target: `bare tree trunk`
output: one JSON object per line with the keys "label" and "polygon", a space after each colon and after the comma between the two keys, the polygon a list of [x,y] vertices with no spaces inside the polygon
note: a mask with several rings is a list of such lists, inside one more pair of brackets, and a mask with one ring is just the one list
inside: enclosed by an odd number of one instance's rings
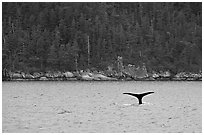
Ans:
{"label": "bare tree trunk", "polygon": [[78,64],[77,57],[75,57],[75,65],[76,73],[78,70]]}
{"label": "bare tree trunk", "polygon": [[88,50],[87,48],[88,54],[88,68],[90,68],[90,49],[89,40],[89,36],[87,36],[88,40]]}

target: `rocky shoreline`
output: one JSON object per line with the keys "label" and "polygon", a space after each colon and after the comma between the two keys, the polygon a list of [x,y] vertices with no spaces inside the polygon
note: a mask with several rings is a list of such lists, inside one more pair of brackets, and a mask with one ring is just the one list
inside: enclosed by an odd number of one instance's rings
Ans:
{"label": "rocky shoreline", "polygon": [[159,73],[148,74],[148,75],[144,77],[130,76],[132,75],[122,74],[121,75],[115,74],[107,74],[103,72],[99,72],[95,73],[91,72],[67,72],[43,73],[34,73],[32,74],[20,72],[14,72],[16,73],[9,72],[11,73],[3,74],[2,80],[5,81],[202,81],[202,75],[201,73],[197,74],[193,73],[184,73],[186,72],[179,73],[173,76],[169,74],[157,74]]}

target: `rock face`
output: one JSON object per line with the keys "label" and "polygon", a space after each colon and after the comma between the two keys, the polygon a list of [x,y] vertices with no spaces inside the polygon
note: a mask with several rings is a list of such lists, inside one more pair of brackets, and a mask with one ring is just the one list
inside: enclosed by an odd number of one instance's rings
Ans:
{"label": "rock face", "polygon": [[70,78],[74,77],[74,74],[71,72],[67,72],[63,73],[64,76],[68,78]]}
{"label": "rock face", "polygon": [[12,78],[16,79],[23,78],[23,76],[19,73],[13,73],[12,76]]}
{"label": "rock face", "polygon": [[82,80],[94,80],[94,77],[92,77],[87,74],[84,74],[80,77],[82,77]]}
{"label": "rock face", "polygon": [[42,78],[41,76],[39,80],[48,80],[48,78],[43,76]]}
{"label": "rock face", "polygon": [[102,74],[101,74],[97,73],[99,74],[95,74],[91,75],[93,76],[95,80],[114,80],[114,78],[108,77]]}

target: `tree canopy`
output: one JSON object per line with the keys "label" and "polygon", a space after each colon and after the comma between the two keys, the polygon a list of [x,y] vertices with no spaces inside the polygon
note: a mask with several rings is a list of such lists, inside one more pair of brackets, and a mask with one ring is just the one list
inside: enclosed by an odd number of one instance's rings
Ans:
{"label": "tree canopy", "polygon": [[[13,71],[20,70],[28,72],[35,71],[39,71],[56,70],[63,71],[67,70],[71,71],[76,70],[76,62],[78,69],[84,69],[92,67],[103,69],[117,60],[117,56],[122,56],[125,64],[140,65],[145,62],[149,71],[156,70],[169,70],[173,72],[190,71],[197,72],[202,69],[202,3],[194,2],[179,3],[167,2],[163,3],[139,2],[113,2],[115,3],[81,2],[76,3],[72,2],[62,3],[61,2],[55,3],[49,2],[45,3],[15,2],[2,2],[2,21],[3,39],[2,52],[2,67]],[[88,43],[90,51],[88,55]],[[91,58],[88,65],[88,57]]]}

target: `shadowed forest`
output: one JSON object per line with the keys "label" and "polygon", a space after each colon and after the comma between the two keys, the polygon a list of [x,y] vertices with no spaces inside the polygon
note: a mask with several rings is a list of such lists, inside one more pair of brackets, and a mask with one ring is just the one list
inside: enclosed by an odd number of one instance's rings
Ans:
{"label": "shadowed forest", "polygon": [[36,71],[43,72],[51,70],[62,71],[73,71],[81,69],[96,68],[100,70],[105,70],[109,65],[114,65],[117,60],[118,56],[122,56],[124,65],[132,64],[133,65],[141,65],[145,63],[148,71],[163,71],[168,70],[174,73],[181,72],[199,72],[202,68],[202,3],[132,3],[128,2],[124,3],[69,3],[20,3],[8,3],[2,2],[2,28],[3,32],[2,51],[2,69],[6,68],[11,71],[19,71],[32,72]]}

